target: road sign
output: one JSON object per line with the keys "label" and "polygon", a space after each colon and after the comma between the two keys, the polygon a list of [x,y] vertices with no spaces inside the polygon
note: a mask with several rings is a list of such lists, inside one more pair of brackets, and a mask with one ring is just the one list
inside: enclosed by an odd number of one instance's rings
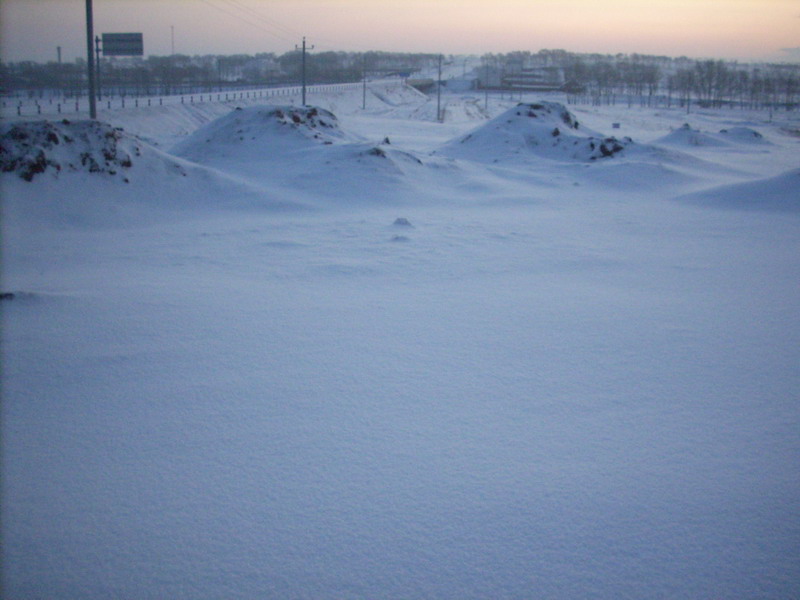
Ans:
{"label": "road sign", "polygon": [[102,33],[102,51],[104,56],[143,56],[143,33]]}

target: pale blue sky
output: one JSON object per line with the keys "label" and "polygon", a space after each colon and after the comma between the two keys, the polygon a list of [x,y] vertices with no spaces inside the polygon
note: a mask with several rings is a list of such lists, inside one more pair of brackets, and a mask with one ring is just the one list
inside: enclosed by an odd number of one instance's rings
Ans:
{"label": "pale blue sky", "polygon": [[[765,60],[798,60],[800,43],[800,1],[796,0],[93,0],[96,32],[143,32],[146,54],[170,54],[173,28],[176,52],[190,54],[287,52],[305,35],[317,50],[383,50],[455,53],[476,53],[557,48],[585,52],[636,52],[674,56],[707,57]],[[56,60],[56,46],[62,46],[64,61],[85,55],[85,0],[0,0],[0,51],[3,60]]]}

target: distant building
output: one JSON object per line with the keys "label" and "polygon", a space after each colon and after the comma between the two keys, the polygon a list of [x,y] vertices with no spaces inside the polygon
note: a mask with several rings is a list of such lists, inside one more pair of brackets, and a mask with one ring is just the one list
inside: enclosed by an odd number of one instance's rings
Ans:
{"label": "distant building", "polygon": [[566,83],[562,67],[548,66],[522,67],[518,65],[510,65],[503,69],[492,66],[478,69],[478,84],[480,88],[527,91],[560,91]]}
{"label": "distant building", "polygon": [[534,67],[522,68],[519,72],[507,75],[502,78],[502,84],[505,89],[531,91],[556,91],[561,89],[565,83],[563,71],[560,67],[550,66],[546,67]]}

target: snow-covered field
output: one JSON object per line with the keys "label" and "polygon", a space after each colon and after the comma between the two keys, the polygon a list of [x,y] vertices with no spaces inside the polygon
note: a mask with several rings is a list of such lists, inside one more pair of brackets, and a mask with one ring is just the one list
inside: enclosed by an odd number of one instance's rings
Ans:
{"label": "snow-covered field", "polygon": [[168,106],[106,114],[109,123],[3,123],[2,316],[2,572],[5,598],[176,598],[787,599],[800,597],[800,123],[798,113],[699,112],[619,106],[559,106],[536,96],[515,101],[445,94],[445,123],[435,123],[436,101],[396,84],[371,88],[365,111],[359,89],[308,98],[314,107],[240,105]]}

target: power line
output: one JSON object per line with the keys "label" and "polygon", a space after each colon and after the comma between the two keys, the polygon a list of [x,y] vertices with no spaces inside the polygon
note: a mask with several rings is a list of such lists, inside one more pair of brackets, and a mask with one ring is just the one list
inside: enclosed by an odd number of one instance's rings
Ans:
{"label": "power line", "polygon": [[[267,17],[253,8],[244,4],[239,0],[201,0],[206,4],[219,11],[260,31],[287,42],[292,42],[298,37],[303,36],[300,32]],[[356,51],[365,52],[373,51],[375,49],[350,42],[344,44],[322,37],[316,39],[323,42],[323,48],[333,50],[339,50],[345,47],[349,47]],[[214,2],[225,2],[223,6]]]}
{"label": "power line", "polygon": [[221,12],[231,17],[247,24],[263,32],[265,32],[273,36],[281,39],[285,41],[291,41],[290,39],[273,31],[269,31],[264,27],[242,16],[215,4],[210,0],[202,0],[203,2]]}
{"label": "power line", "polygon": [[[225,3],[236,8],[250,17],[254,18],[270,26],[281,30],[294,38],[302,36],[302,32],[293,29],[271,18],[266,16],[257,9],[242,3],[241,0],[219,0]],[[365,52],[373,49],[365,46],[360,46],[351,42],[345,44],[329,39],[315,35],[315,40],[323,42],[323,48],[331,50],[339,50],[347,46]]]}
{"label": "power line", "polygon": [[273,19],[267,17],[255,9],[242,3],[238,0],[222,0],[222,1],[244,13],[250,18],[254,18],[271,27],[278,29],[291,36],[298,36],[302,34],[298,31],[290,28]]}
{"label": "power line", "polygon": [[[237,8],[244,13],[284,32],[295,37],[300,37],[304,34],[297,30],[292,29],[282,24],[275,20],[265,16],[255,8],[242,4],[240,0],[219,0]],[[344,45],[338,41],[334,41],[323,37],[315,36],[315,39],[328,43],[321,47],[332,50],[340,50]],[[365,47],[360,48],[356,45],[348,43],[349,46],[366,51],[371,50]]]}

